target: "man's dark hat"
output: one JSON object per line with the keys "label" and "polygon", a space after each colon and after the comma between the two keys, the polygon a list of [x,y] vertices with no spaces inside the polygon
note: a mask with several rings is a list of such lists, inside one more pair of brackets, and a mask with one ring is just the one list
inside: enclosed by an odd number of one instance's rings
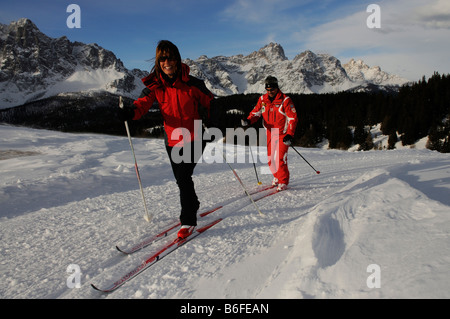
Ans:
{"label": "man's dark hat", "polygon": [[277,78],[276,78],[272,76],[268,76],[265,80],[265,88],[278,88],[278,82]]}

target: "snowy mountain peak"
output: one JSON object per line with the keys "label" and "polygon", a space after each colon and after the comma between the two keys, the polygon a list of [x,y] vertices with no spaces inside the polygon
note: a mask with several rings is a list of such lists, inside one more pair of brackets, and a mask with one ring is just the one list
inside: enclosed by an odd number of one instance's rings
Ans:
{"label": "snowy mountain peak", "polygon": [[42,33],[31,20],[23,18],[8,25],[0,25],[0,108],[19,105],[29,101],[47,97],[66,92],[95,91],[107,91],[113,93],[119,92],[126,96],[134,97],[140,93],[142,86],[140,79],[146,73],[136,70],[128,71],[114,53],[101,47],[97,44],[87,44],[69,41],[67,37],[51,38]]}
{"label": "snowy mountain peak", "polygon": [[[36,41],[46,41],[48,37],[44,35],[30,19],[22,18],[17,21],[11,22],[11,25],[6,25],[0,24],[0,31],[1,47],[8,43],[13,44],[22,48],[32,45]],[[5,41],[5,43],[2,42]]]}
{"label": "snowy mountain peak", "polygon": [[[86,44],[78,42],[71,42],[67,37],[51,38],[41,32],[31,20],[23,18],[8,25],[0,24],[0,108],[15,106],[31,101],[53,96],[60,93],[104,91],[112,93],[117,93],[133,98],[138,97],[143,87],[140,79],[148,73],[140,70],[127,70],[120,59],[112,52],[105,49],[96,44]],[[191,74],[204,80],[209,89],[218,96],[243,93],[260,93],[264,91],[263,82],[268,75],[277,77],[283,91],[287,93],[325,93],[349,90],[365,90],[369,87],[400,86],[408,81],[384,72],[378,67],[369,67],[360,60],[352,60],[343,66],[337,58],[327,54],[317,54],[309,50],[304,51],[291,60],[286,57],[283,47],[276,43],[270,43],[246,56],[240,54],[229,57],[221,56],[209,58],[204,54],[195,60],[187,59],[183,61],[191,67]]]}
{"label": "snowy mountain peak", "polygon": [[378,66],[369,67],[363,60],[357,60],[351,59],[344,67],[350,79],[355,82],[368,81],[374,84],[381,85],[379,84],[390,85],[400,85],[409,81],[396,75],[391,75],[381,70],[382,69]]}
{"label": "snowy mountain peak", "polygon": [[19,28],[23,28],[23,30],[39,31],[37,27],[30,19],[26,18],[20,18],[19,20],[11,22],[10,26],[4,25],[1,26],[5,26],[11,29],[14,29],[19,30]]}
{"label": "snowy mountain peak", "polygon": [[309,50],[302,52],[290,60],[285,55],[282,45],[271,43],[247,56],[239,55],[228,57],[223,56],[210,58],[203,56],[195,60],[188,59],[184,60],[190,67],[193,75],[205,80],[206,84],[214,94],[220,96],[243,93],[259,93],[264,92],[263,81],[269,75],[277,77],[283,92],[304,94],[315,93],[326,93],[353,90],[357,91],[366,90],[370,86],[382,89],[386,86],[400,86],[408,82],[408,81],[397,76],[389,75],[378,67],[370,68],[361,61],[354,60],[343,66],[338,58],[327,54],[317,54]]}
{"label": "snowy mountain peak", "polygon": [[254,52],[249,55],[248,58],[266,59],[266,60],[270,62],[287,60],[286,56],[285,55],[284,50],[281,45],[275,43],[271,43],[256,51]]}
{"label": "snowy mountain peak", "polygon": [[303,59],[304,60],[310,59],[313,60],[317,58],[317,55],[311,51],[309,50],[307,50],[297,55],[294,59],[295,60]]}

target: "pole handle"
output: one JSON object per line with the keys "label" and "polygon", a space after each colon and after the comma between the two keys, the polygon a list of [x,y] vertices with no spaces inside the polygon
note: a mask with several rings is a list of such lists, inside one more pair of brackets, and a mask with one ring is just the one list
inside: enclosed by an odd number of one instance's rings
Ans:
{"label": "pole handle", "polygon": [[124,107],[124,105],[122,96],[119,96],[119,106],[122,110]]}

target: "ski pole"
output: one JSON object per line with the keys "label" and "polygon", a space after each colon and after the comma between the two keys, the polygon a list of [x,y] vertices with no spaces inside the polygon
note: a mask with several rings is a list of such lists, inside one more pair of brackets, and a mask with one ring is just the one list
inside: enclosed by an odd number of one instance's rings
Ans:
{"label": "ski pole", "polygon": [[[146,216],[145,214],[144,219],[148,222],[152,221],[153,215],[149,214],[145,198],[141,181],[139,171],[135,154],[128,125],[127,121],[124,121],[126,130],[128,137],[129,142],[132,152],[135,164],[135,169],[140,189],[144,205]],[[123,109],[124,106],[122,96],[120,96],[119,99],[119,107]]]}
{"label": "ski pole", "polygon": [[320,171],[316,170],[303,156],[299,153],[297,149],[296,150],[292,144],[291,146],[304,161],[318,174],[320,174]]}
{"label": "ski pole", "polygon": [[228,162],[226,159],[225,155],[222,153],[224,160],[232,171],[237,179],[244,190],[244,191],[251,201],[261,216],[266,216],[261,211],[246,188],[244,184],[240,178],[237,173],[233,168]]}
{"label": "ski pole", "polygon": [[252,150],[250,145],[249,143],[249,148],[252,158],[253,165],[255,172],[257,180],[257,184],[260,185],[263,183],[259,181],[259,177],[258,176],[256,167],[254,159]]}

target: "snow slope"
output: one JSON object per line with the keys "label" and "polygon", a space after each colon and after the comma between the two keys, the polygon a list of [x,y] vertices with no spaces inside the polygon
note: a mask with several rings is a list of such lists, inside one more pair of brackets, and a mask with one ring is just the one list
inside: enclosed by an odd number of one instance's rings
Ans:
{"label": "snow slope", "polygon": [[[299,298],[450,298],[450,159],[448,155],[427,150],[407,149],[388,151],[351,152],[317,149],[300,149],[301,153],[322,173],[318,175],[294,152],[289,152],[291,183],[289,189],[257,202],[266,217],[259,217],[226,164],[202,162],[197,166],[194,179],[203,210],[224,203],[224,209],[204,219],[210,221],[215,216],[225,217],[223,221],[150,268],[112,294],[105,295],[92,290],[90,283],[102,284],[114,275],[122,274],[157,247],[149,247],[130,257],[121,256],[113,246],[142,238],[178,217],[178,194],[162,140],[148,139],[133,139],[146,198],[156,217],[150,225],[143,220],[144,213],[127,138],[89,134],[70,134],[0,125],[0,298]],[[257,188],[253,167],[250,163],[233,163],[248,188]],[[69,289],[67,283],[73,274],[68,267],[75,264],[81,269],[81,288]],[[209,159],[220,144],[209,144],[204,156]],[[235,153],[249,157],[248,148],[238,146]],[[271,176],[262,174],[260,178],[266,183],[271,182]],[[265,149],[253,147],[257,150],[264,159]],[[260,171],[266,164],[258,163]]]}

